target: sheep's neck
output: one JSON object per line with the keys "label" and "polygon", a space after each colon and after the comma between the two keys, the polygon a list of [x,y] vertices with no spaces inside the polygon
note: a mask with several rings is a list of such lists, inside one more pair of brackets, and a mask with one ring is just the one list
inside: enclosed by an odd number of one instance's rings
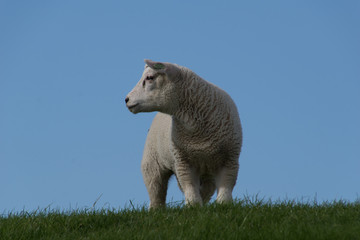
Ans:
{"label": "sheep's neck", "polygon": [[214,121],[211,121],[212,115],[217,113],[219,109],[217,109],[218,105],[217,101],[218,101],[216,92],[211,89],[212,87],[206,82],[196,75],[194,74],[189,80],[183,82],[184,86],[179,87],[178,89],[182,90],[179,105],[177,111],[173,115],[173,121],[174,127],[185,134],[188,134],[194,136],[201,136],[206,135],[210,132],[216,127]]}

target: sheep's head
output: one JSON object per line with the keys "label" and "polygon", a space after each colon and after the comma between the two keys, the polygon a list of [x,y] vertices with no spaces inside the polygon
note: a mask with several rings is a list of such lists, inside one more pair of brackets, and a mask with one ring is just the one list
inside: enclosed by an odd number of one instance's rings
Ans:
{"label": "sheep's head", "polygon": [[140,80],[130,93],[127,96],[125,100],[126,105],[131,112],[135,114],[139,112],[149,112],[158,111],[166,113],[169,113],[174,106],[174,100],[175,84],[173,79],[178,69],[175,65],[168,63],[155,62],[150,60],[145,60],[146,65],[142,76]]}

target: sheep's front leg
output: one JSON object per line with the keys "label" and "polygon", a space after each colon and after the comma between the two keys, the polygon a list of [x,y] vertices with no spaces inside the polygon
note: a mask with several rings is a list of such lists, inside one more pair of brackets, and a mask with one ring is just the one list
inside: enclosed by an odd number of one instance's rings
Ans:
{"label": "sheep's front leg", "polygon": [[169,170],[162,169],[157,163],[157,161],[148,161],[144,160],[141,166],[144,180],[149,196],[150,200],[150,204],[149,208],[152,209],[162,206],[165,206],[166,202],[166,197],[169,179],[173,173]]}
{"label": "sheep's front leg", "polygon": [[225,203],[232,202],[232,192],[236,182],[237,178],[238,170],[239,166],[238,163],[233,163],[233,164],[226,166],[223,167],[218,174],[216,178],[217,194],[216,202],[221,203]]}
{"label": "sheep's front leg", "polygon": [[194,168],[193,168],[187,163],[183,161],[179,161],[181,162],[176,163],[176,173],[177,179],[182,190],[184,192],[186,205],[187,204],[193,205],[197,204],[202,205],[202,199],[200,193],[200,179]]}

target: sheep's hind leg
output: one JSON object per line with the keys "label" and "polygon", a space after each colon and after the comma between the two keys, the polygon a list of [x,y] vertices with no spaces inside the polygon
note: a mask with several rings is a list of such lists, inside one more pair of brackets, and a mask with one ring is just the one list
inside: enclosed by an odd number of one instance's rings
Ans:
{"label": "sheep's hind leg", "polygon": [[149,208],[152,209],[160,207],[165,206],[166,202],[166,197],[169,179],[173,173],[169,170],[163,169],[162,170],[156,161],[151,162],[142,162],[142,172],[144,180],[149,196],[150,200],[150,204]]}
{"label": "sheep's hind leg", "polygon": [[200,192],[202,199],[204,203],[208,203],[210,200],[216,189],[216,186],[214,178],[211,176],[202,176],[200,179]]}
{"label": "sheep's hind leg", "polygon": [[221,203],[227,203],[232,202],[232,192],[236,182],[237,178],[238,170],[239,166],[237,162],[232,165],[223,167],[216,178],[217,194],[216,202]]}

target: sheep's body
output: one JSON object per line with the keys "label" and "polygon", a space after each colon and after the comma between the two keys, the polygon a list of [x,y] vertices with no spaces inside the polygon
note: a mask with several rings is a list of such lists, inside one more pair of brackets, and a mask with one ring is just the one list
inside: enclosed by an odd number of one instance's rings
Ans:
{"label": "sheep's body", "polygon": [[[159,113],[155,116],[147,137],[142,162],[142,172],[150,197],[150,208],[165,204],[168,180],[175,173],[180,189],[184,192],[186,203],[201,203],[209,201],[217,188],[218,192],[217,202],[227,202],[232,200],[232,191],[236,181],[239,166],[238,162],[242,141],[242,134],[240,121],[236,106],[228,94],[214,85],[204,80],[188,69],[172,64],[166,63],[163,80],[158,80],[158,88],[165,89],[155,101],[154,96],[148,97],[148,101],[161,102],[166,101],[165,106],[157,106]],[[152,61],[146,61],[150,68],[145,69],[143,76],[156,75],[159,71]],[[128,102],[132,97],[141,85],[138,84],[129,95]],[[142,86],[145,90],[145,81]],[[142,111],[133,110],[134,113]],[[130,110],[135,109],[130,106]]]}

